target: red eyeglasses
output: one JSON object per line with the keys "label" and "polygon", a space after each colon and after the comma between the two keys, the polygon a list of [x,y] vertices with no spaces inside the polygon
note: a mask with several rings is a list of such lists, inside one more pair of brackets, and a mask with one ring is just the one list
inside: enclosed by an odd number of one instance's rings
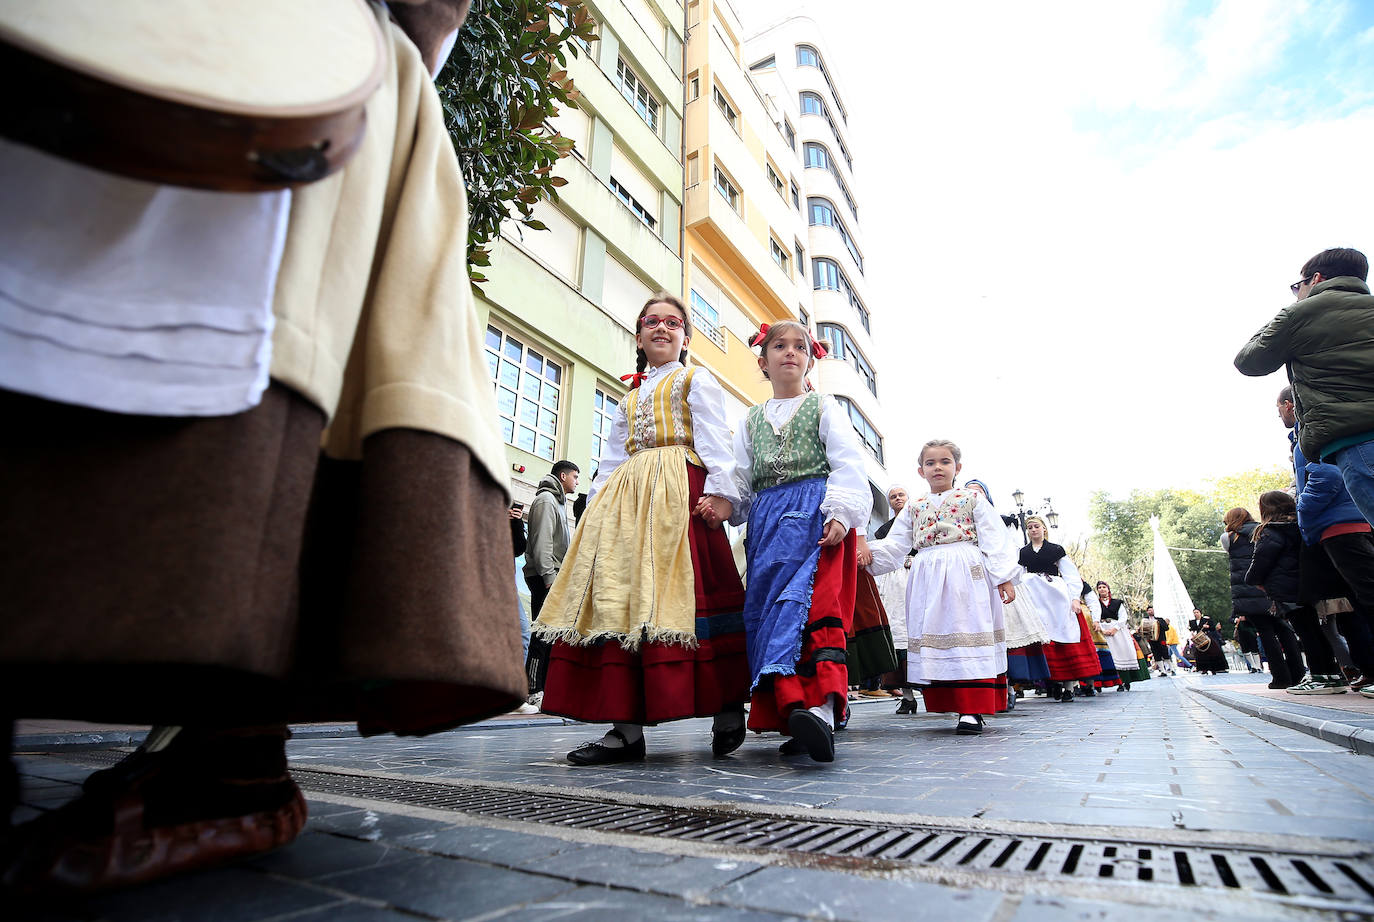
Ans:
{"label": "red eyeglasses", "polygon": [[683,328],[684,323],[681,319],[671,316],[661,317],[655,314],[651,314],[644,316],[641,320],[641,324],[644,329],[653,329],[661,324],[667,329],[671,331],[675,331]]}

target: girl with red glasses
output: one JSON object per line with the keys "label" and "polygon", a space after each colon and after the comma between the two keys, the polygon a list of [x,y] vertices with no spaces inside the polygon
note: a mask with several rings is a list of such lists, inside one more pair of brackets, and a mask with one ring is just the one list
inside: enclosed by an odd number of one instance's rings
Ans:
{"label": "girl with red glasses", "polygon": [[741,612],[745,596],[727,537],[720,527],[740,501],[722,388],[705,368],[685,366],[692,329],[684,305],[677,297],[662,291],[646,303],[636,319],[637,371],[627,377],[633,388],[618,409],[607,449],[588,494],[588,504],[534,630],[554,644],[541,708],[545,713],[612,725],[605,735],[566,754],[577,766],[643,760],[646,750],[643,726],[692,717],[713,716],[712,752],[719,758],[739,747],[745,736],[743,705],[749,694],[749,677]]}

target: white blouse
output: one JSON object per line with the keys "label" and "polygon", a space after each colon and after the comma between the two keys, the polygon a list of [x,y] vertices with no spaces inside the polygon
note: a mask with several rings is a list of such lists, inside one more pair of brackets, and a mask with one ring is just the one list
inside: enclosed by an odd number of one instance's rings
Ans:
{"label": "white blouse", "polygon": [[[864,536],[872,507],[872,495],[869,488],[862,448],[847,414],[831,396],[822,395],[818,437],[825,449],[830,472],[820,509],[827,522],[832,519]],[[736,428],[734,439],[735,480],[740,499],[730,523],[738,526],[746,521],[753,496],[752,483],[753,447],[743,419]],[[796,397],[768,399],[763,406],[765,418],[777,430],[789,422],[805,398],[804,394]]]}
{"label": "white blouse", "polygon": [[[718,496],[738,507],[740,501],[735,486],[735,458],[731,446],[731,434],[725,415],[723,393],[718,382],[705,368],[695,367],[687,399],[691,420],[694,450],[701,459],[707,472],[704,494]],[[628,401],[622,399],[616,412],[607,444],[588,494],[589,503],[618,467],[628,459],[626,444],[629,438]],[[641,391],[648,393],[668,374],[683,367],[680,362],[672,361],[648,370],[640,385]]]}
{"label": "white blouse", "polygon": [[[995,584],[1011,581],[1018,574],[1017,550],[1009,537],[1001,517],[983,496],[978,495],[972,504],[974,521],[977,533],[977,546],[987,560],[989,574]],[[914,544],[914,524],[911,516],[928,503],[943,505],[953,490],[910,501],[898,515],[886,538],[869,544],[874,561],[868,568],[875,576],[892,571],[901,566]],[[917,554],[918,560],[929,549],[920,549]]]}

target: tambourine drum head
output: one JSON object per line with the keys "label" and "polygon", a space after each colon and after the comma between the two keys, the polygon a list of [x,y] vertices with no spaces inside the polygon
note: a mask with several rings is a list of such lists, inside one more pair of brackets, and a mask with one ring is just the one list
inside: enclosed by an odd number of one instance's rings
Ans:
{"label": "tambourine drum head", "polygon": [[[171,182],[215,188],[249,188],[309,181],[340,167],[362,137],[363,105],[380,84],[388,57],[375,15],[361,0],[5,0],[0,3],[0,53],[11,79],[25,80],[24,90],[11,86],[16,118],[0,132],[19,141],[114,172]],[[302,169],[300,177],[274,179],[262,164],[280,160],[289,175],[292,158],[308,160],[312,148],[322,162]],[[195,173],[244,172],[219,182]],[[193,148],[187,155],[161,150],[181,143]]]}

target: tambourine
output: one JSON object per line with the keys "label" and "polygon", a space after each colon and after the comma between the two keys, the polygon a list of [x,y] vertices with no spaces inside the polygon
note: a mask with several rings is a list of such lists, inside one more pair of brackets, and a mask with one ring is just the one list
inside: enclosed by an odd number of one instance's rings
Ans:
{"label": "tambourine", "polygon": [[342,167],[361,143],[365,126],[364,104],[384,79],[387,54],[375,15],[362,0],[201,0],[187,4],[156,0],[6,0],[0,4],[0,73],[9,88],[0,136],[100,170],[153,182],[224,191],[266,191],[319,180]]}

